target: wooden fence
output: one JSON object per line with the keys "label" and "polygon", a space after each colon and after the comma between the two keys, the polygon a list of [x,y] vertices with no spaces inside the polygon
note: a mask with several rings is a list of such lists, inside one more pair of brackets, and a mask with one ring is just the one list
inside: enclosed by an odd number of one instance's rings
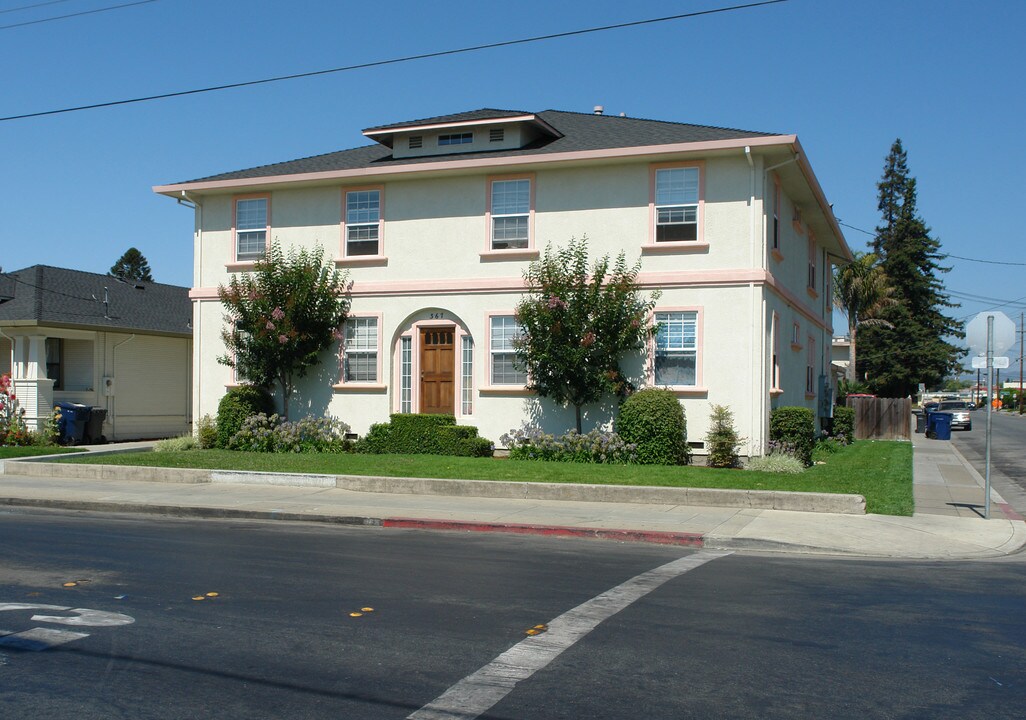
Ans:
{"label": "wooden fence", "polygon": [[904,398],[847,397],[846,406],[853,408],[855,413],[855,439],[892,440],[911,440],[911,398]]}

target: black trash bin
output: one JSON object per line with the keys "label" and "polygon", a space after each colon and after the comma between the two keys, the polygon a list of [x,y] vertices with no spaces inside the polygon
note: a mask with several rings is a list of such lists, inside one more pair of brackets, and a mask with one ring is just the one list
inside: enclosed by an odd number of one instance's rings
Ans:
{"label": "black trash bin", "polygon": [[915,431],[917,433],[925,433],[927,426],[927,420],[925,411],[915,411],[916,422]]}
{"label": "black trash bin", "polygon": [[106,408],[94,407],[91,407],[88,420],[85,427],[84,440],[85,444],[101,444],[106,442],[106,438],[102,435],[103,429],[103,424],[105,420],[107,412]]}
{"label": "black trash bin", "polygon": [[87,405],[62,401],[57,403],[56,407],[60,409],[61,415],[58,423],[59,437],[59,442],[68,445],[73,445],[81,443],[84,437],[85,427],[91,408]]}

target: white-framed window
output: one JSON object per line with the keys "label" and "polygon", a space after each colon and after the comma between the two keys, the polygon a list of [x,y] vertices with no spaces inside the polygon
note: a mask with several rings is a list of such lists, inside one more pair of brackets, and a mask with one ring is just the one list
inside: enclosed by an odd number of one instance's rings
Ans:
{"label": "white-framed window", "polygon": [[801,347],[800,338],[800,325],[798,322],[794,322],[792,328],[791,346],[795,347]]}
{"label": "white-framed window", "polygon": [[464,132],[462,133],[443,134],[438,136],[438,146],[444,146],[466,144],[471,144],[473,141],[473,132]]}
{"label": "white-framed window", "polygon": [[473,409],[473,339],[465,334],[462,338],[461,359],[461,407],[462,415],[467,416],[472,415]]}
{"label": "white-framed window", "polygon": [[811,395],[815,393],[814,377],[815,369],[815,339],[811,334],[808,338],[808,349],[806,375],[806,394]]}
{"label": "white-framed window", "polygon": [[412,413],[412,337],[408,336],[403,336],[400,340],[400,413]]}
{"label": "white-framed window", "polygon": [[681,242],[698,240],[698,232],[700,189],[700,167],[682,167],[680,168],[663,168],[655,170],[655,242]]}
{"label": "white-framed window", "polygon": [[381,189],[362,189],[345,192],[345,253],[346,257],[359,256],[374,256],[380,254],[381,204]]}
{"label": "white-framed window", "polygon": [[491,181],[490,203],[491,249],[495,250],[518,249],[527,249],[530,244],[531,178],[516,178]]}
{"label": "white-framed window", "polygon": [[661,386],[693,386],[697,384],[698,338],[698,313],[694,311],[656,311],[655,318],[658,328],[655,341],[654,376],[655,384]]}
{"label": "white-framed window", "polygon": [[772,218],[771,231],[771,248],[779,252],[780,246],[780,218],[781,190],[778,178],[774,177],[773,188]]}
{"label": "white-framed window", "polygon": [[267,241],[269,209],[269,198],[265,197],[235,199],[235,227],[236,259],[241,261],[256,260],[263,258],[266,251]]}
{"label": "white-framed window", "polygon": [[774,311],[772,315],[771,334],[771,390],[778,390],[780,386],[780,316]]}
{"label": "white-framed window", "polygon": [[527,380],[526,373],[514,368],[515,351],[513,345],[513,341],[522,331],[513,315],[506,316],[491,316],[490,321],[490,385],[525,385]]}
{"label": "white-framed window", "polygon": [[814,292],[817,287],[817,244],[814,237],[810,231],[808,242],[808,288]]}
{"label": "white-framed window", "polygon": [[343,355],[343,383],[374,383],[378,381],[378,317],[352,317],[346,319]]}
{"label": "white-framed window", "polygon": [[53,390],[64,390],[64,340],[61,338],[47,337],[44,343],[46,359],[46,377],[54,381]]}

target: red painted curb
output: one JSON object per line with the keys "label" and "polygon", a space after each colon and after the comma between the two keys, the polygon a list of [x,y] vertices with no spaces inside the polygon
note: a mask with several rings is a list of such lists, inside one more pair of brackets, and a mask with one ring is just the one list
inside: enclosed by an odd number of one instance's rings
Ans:
{"label": "red painted curb", "polygon": [[503,532],[507,533],[565,537],[580,537],[615,540],[629,542],[642,542],[700,547],[704,546],[704,538],[702,534],[692,533],[656,531],[643,531],[518,524],[425,520],[401,518],[386,518],[381,521],[381,527],[434,530],[454,530],[472,532]]}
{"label": "red painted curb", "polygon": [[1007,519],[1011,520],[1022,521],[1026,520],[1023,516],[1018,513],[1007,503],[997,503],[998,506]]}

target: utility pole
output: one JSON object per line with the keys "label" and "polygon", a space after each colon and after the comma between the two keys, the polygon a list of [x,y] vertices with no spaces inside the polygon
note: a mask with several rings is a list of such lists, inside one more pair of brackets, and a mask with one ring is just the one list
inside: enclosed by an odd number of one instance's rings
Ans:
{"label": "utility pole", "polygon": [[1026,329],[1023,322],[1024,317],[1024,313],[1020,312],[1020,328],[1018,332],[1020,336],[1020,354],[1019,358],[1020,372],[1018,392],[1018,411],[1021,416],[1024,411],[1023,371],[1023,340],[1026,333]]}

